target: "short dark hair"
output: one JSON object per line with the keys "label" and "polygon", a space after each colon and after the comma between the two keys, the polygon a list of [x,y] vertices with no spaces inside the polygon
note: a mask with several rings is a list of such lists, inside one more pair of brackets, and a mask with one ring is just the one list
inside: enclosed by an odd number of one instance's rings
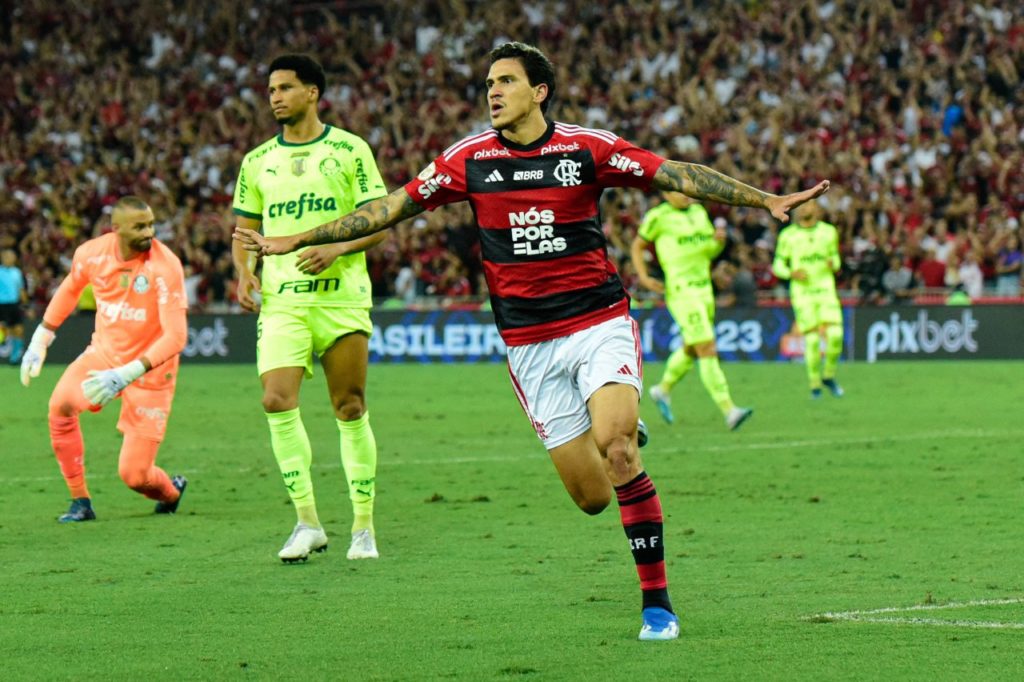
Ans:
{"label": "short dark hair", "polygon": [[144,210],[150,207],[144,200],[137,196],[133,195],[126,195],[117,200],[113,207],[113,210],[122,210],[127,209]]}
{"label": "short dark hair", "polygon": [[540,104],[542,112],[546,113],[550,104],[554,98],[556,87],[555,71],[552,63],[538,48],[521,42],[509,42],[494,48],[489,54],[491,64],[502,59],[516,59],[522,64],[531,86],[546,84],[548,89],[547,97]]}
{"label": "short dark hair", "polygon": [[306,85],[316,86],[318,90],[318,101],[323,95],[326,88],[326,78],[324,70],[320,63],[308,55],[302,54],[285,54],[274,59],[269,66],[269,73],[279,70],[290,70],[295,72],[299,81]]}

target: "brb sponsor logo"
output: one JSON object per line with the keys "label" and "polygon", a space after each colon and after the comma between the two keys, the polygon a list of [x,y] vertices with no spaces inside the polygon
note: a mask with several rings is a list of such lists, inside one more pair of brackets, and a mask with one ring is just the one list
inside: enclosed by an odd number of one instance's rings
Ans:
{"label": "brb sponsor logo", "polygon": [[554,229],[555,217],[553,211],[549,209],[539,210],[532,206],[529,210],[509,213],[509,217],[514,255],[525,256],[559,252],[564,251],[567,246],[565,237],[554,237]]}
{"label": "brb sponsor logo", "polygon": [[630,172],[636,176],[641,177],[644,175],[644,171],[639,162],[631,159],[619,153],[614,153],[608,162],[609,165],[624,172]]}
{"label": "brb sponsor logo", "polygon": [[918,313],[916,320],[903,320],[898,313],[892,313],[888,322],[880,321],[873,323],[869,328],[867,334],[867,362],[873,362],[884,354],[933,354],[939,352],[956,353],[962,351],[976,353],[979,347],[973,334],[980,326],[970,310],[963,311],[959,320],[955,319],[941,322],[929,319],[928,313],[923,310]]}
{"label": "brb sponsor logo", "polygon": [[513,181],[522,181],[539,180],[543,179],[544,172],[541,168],[537,170],[515,171],[513,175]]}

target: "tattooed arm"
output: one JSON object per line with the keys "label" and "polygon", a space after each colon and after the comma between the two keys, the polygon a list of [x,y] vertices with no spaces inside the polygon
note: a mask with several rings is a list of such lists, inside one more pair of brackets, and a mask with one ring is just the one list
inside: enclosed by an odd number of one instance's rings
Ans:
{"label": "tattooed arm", "polygon": [[302,233],[279,237],[266,237],[253,230],[237,228],[232,237],[247,250],[259,252],[265,255],[277,255],[291,252],[306,246],[353,240],[361,238],[390,227],[405,219],[423,212],[424,208],[411,199],[403,186],[388,195],[370,202],[342,217]]}
{"label": "tattooed arm", "polygon": [[699,200],[708,200],[735,206],[745,206],[768,209],[778,220],[787,220],[789,210],[824,193],[830,187],[827,180],[803,192],[780,196],[757,189],[703,165],[667,160],[660,166],[653,179],[651,187],[659,190],[680,192]]}

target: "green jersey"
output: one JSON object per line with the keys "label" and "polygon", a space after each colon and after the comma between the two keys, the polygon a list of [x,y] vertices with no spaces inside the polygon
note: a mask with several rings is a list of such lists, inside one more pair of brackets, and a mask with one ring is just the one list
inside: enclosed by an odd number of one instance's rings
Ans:
{"label": "green jersey", "polygon": [[798,300],[804,297],[824,295],[836,296],[834,272],[838,270],[841,264],[838,247],[838,232],[834,225],[819,220],[814,226],[806,228],[796,224],[792,224],[783,229],[779,235],[772,271],[780,278],[790,280],[793,270],[803,270],[808,277],[805,281],[791,280],[790,293],[792,299]]}
{"label": "green jersey", "polygon": [[669,293],[685,288],[691,292],[695,289],[711,295],[710,266],[712,261],[722,250],[725,245],[714,238],[715,229],[704,207],[698,204],[693,204],[684,210],[677,209],[667,202],[663,202],[646,213],[637,233],[642,239],[654,243],[659,263],[665,275],[666,289]]}
{"label": "green jersey", "polygon": [[[236,214],[262,222],[262,231],[267,236],[284,236],[306,231],[343,216],[366,202],[385,196],[387,192],[368,144],[357,135],[326,124],[323,134],[308,143],[288,143],[280,134],[250,151],[244,158],[235,187],[233,209]],[[297,270],[295,253],[264,257],[261,279],[264,306],[310,307],[317,306],[369,308],[372,304],[370,283],[364,252],[339,257],[330,267],[314,277]]]}

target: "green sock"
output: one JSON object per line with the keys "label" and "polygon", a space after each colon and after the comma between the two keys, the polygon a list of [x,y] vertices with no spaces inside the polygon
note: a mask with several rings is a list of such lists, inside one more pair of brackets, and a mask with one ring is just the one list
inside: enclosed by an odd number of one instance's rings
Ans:
{"label": "green sock", "polygon": [[805,362],[808,379],[811,389],[816,389],[821,387],[821,367],[820,336],[817,331],[812,331],[804,334],[805,350]]}
{"label": "green sock", "polygon": [[316,517],[314,493],[310,470],[312,458],[311,448],[307,433],[302,422],[299,407],[288,411],[273,413],[266,413],[271,435],[271,446],[283,477],[284,482],[301,522],[318,527],[319,523]]}
{"label": "green sock", "polygon": [[352,533],[366,529],[373,530],[373,507],[375,495],[375,481],[377,457],[376,443],[367,412],[361,418],[348,422],[337,420],[340,433],[342,463],[348,482],[349,494],[353,507],[353,520]]}
{"label": "green sock", "polygon": [[693,358],[686,353],[683,348],[679,348],[671,354],[667,361],[665,369],[659,384],[661,388],[667,392],[671,391],[672,387],[684,378],[685,375],[692,369],[694,362]]}
{"label": "green sock", "polygon": [[700,376],[706,390],[723,414],[727,415],[735,406],[731,398],[728,385],[717,356],[701,357],[698,362]]}
{"label": "green sock", "polygon": [[835,377],[839,361],[843,348],[843,342],[844,334],[842,326],[838,325],[830,325],[826,327],[826,345],[824,366],[822,374],[824,378],[832,379]]}

